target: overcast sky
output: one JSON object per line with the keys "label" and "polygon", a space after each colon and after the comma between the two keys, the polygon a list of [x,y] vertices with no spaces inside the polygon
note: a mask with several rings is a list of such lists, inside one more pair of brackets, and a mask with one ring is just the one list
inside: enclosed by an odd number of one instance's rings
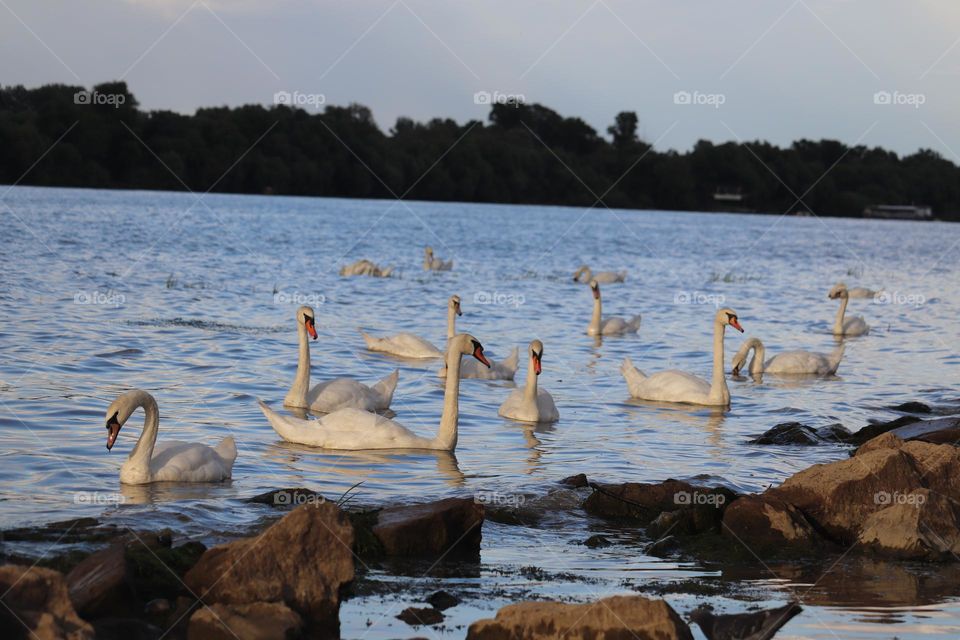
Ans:
{"label": "overcast sky", "polygon": [[716,141],[765,139],[781,145],[799,138],[833,138],[907,153],[931,147],[957,163],[960,156],[960,0],[947,0],[155,0],[0,0],[0,83],[32,86],[55,82],[87,85],[124,78],[145,108],[190,112],[201,106],[272,103],[276,91],[322,94],[329,105],[357,102],[370,106],[381,128],[388,131],[398,116],[485,119],[489,106],[475,103],[476,91],[517,94],[571,116],[580,116],[603,133],[619,110],[633,110],[639,115],[642,136],[660,148],[688,149],[700,137]]}

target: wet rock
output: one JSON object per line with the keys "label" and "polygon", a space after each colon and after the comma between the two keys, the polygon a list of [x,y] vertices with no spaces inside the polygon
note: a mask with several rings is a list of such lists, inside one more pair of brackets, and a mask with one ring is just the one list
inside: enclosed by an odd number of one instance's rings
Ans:
{"label": "wet rock", "polygon": [[82,615],[89,617],[109,615],[123,615],[135,607],[136,599],[126,555],[126,545],[121,543],[113,545],[104,550],[94,553],[78,564],[66,577],[70,597],[76,610]]}
{"label": "wet rock", "polygon": [[552,640],[559,637],[607,639],[618,638],[629,638],[637,640],[693,640],[690,628],[664,600],[653,600],[640,596],[614,596],[596,602],[584,604],[570,604],[554,602],[526,602],[502,607],[493,619],[480,620],[469,626],[467,640],[498,640],[511,637],[516,640]]}
{"label": "wet rock", "polygon": [[768,445],[796,445],[809,446],[821,443],[821,439],[813,428],[798,422],[787,422],[776,425],[761,435],[749,441],[749,444]]}
{"label": "wet rock", "polygon": [[722,494],[706,494],[716,499],[714,503],[709,505],[685,506],[673,511],[666,511],[658,515],[647,527],[647,532],[651,537],[658,538],[671,534],[679,536],[687,536],[711,532],[718,533],[726,504],[726,497]]}
{"label": "wet rock", "polygon": [[144,614],[148,616],[162,616],[167,614],[172,608],[170,601],[164,598],[157,598],[146,603],[144,607]]}
{"label": "wet rock", "polygon": [[773,496],[759,495],[742,496],[730,504],[723,514],[723,534],[746,546],[759,552],[770,553],[781,553],[785,551],[809,550],[826,543],[797,508]]}
{"label": "wet rock", "polygon": [[271,506],[287,508],[299,506],[306,504],[313,504],[325,501],[325,497],[314,491],[304,488],[288,488],[269,491],[245,500],[249,503],[265,504]]}
{"label": "wet rock", "polygon": [[164,631],[160,628],[145,621],[134,618],[121,618],[110,617],[96,619],[93,623],[96,640],[158,640],[164,636]]}
{"label": "wet rock", "polygon": [[206,603],[249,604],[260,602],[282,602],[302,616],[312,637],[335,636],[338,630],[339,590],[355,576],[352,549],[354,533],[348,518],[337,506],[330,503],[299,506],[257,537],[238,540],[208,550],[185,576],[187,586]]}
{"label": "wet rock", "polygon": [[788,622],[802,611],[802,607],[796,603],[791,603],[782,607],[754,612],[722,615],[714,615],[709,606],[698,607],[690,615],[690,619],[698,624],[708,640],[770,640]]}
{"label": "wet rock", "polygon": [[432,607],[419,608],[415,607],[409,607],[395,617],[412,626],[433,625],[442,623],[444,619],[444,615],[438,610]]}
{"label": "wet rock", "polygon": [[455,596],[444,590],[440,590],[427,597],[425,601],[431,605],[436,609],[443,611],[459,604],[460,600]]}
{"label": "wet rock", "polygon": [[214,604],[197,610],[190,619],[187,634],[187,640],[235,640],[239,638],[246,640],[288,640],[301,637],[304,629],[303,619],[294,611],[282,603],[274,602],[258,602],[247,604]]}
{"label": "wet rock", "polygon": [[641,483],[603,484],[593,483],[589,485],[595,490],[584,503],[584,507],[590,514],[610,518],[638,520],[643,523],[650,523],[663,511],[674,511],[686,506],[697,504],[705,505],[707,502],[729,504],[737,495],[726,488],[698,487],[682,481],[670,479],[660,483],[651,484]]}
{"label": "wet rock", "polygon": [[609,539],[602,535],[597,534],[589,537],[582,543],[586,546],[590,548],[598,548],[611,546],[612,543]]}
{"label": "wet rock", "polygon": [[440,501],[422,504],[387,508],[380,511],[373,532],[388,555],[402,556],[474,555],[479,553],[484,515],[484,506],[469,498],[450,498]]}
{"label": "wet rock", "polygon": [[928,414],[932,411],[930,407],[924,403],[917,401],[908,401],[898,405],[890,406],[889,409],[905,413],[918,414]]}
{"label": "wet rock", "polygon": [[913,416],[903,416],[892,421],[871,423],[851,435],[848,440],[851,444],[860,445],[878,436],[903,426],[915,423],[921,421],[921,419]]}
{"label": "wet rock", "polygon": [[852,435],[849,429],[839,423],[835,423],[818,428],[816,431],[817,436],[822,440],[826,442],[837,443],[847,443]]}
{"label": "wet rock", "polygon": [[649,545],[645,550],[645,554],[655,557],[667,557],[679,550],[680,546],[679,540],[675,536],[669,535],[657,540]]}
{"label": "wet rock", "polygon": [[34,640],[91,640],[94,636],[93,627],[79,617],[71,602],[65,580],[60,573],[49,569],[19,565],[2,565],[0,569],[0,598],[3,605],[0,609],[0,627],[5,638],[13,638],[24,635]]}
{"label": "wet rock", "polygon": [[936,444],[957,444],[960,440],[960,418],[956,417],[942,418],[915,422],[895,429],[889,432],[906,441],[916,440]]}
{"label": "wet rock", "polygon": [[917,560],[940,561],[953,559],[960,550],[960,532],[957,528],[960,523],[960,514],[952,501],[944,496],[925,489],[917,489],[905,494],[892,494],[886,499],[892,504],[866,519],[857,542],[864,547],[886,557]]}
{"label": "wet rock", "polygon": [[560,484],[566,486],[573,488],[580,488],[588,486],[588,480],[586,475],[582,473],[567,477],[560,481]]}

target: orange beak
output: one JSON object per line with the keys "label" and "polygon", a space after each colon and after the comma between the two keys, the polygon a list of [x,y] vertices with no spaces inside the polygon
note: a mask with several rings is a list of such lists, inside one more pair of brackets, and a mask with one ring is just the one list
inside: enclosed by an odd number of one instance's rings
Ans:
{"label": "orange beak", "polygon": [[107,450],[110,451],[114,445],[122,425],[114,418],[111,418],[107,423],[106,427],[108,431],[106,446]]}
{"label": "orange beak", "polygon": [[316,340],[318,337],[314,324],[314,320],[310,318],[305,318],[305,325],[308,332],[312,339]]}
{"label": "orange beak", "polygon": [[542,371],[541,361],[541,357],[535,354],[532,355],[534,373],[535,372],[538,375],[540,375]]}
{"label": "orange beak", "polygon": [[484,355],[482,346],[478,345],[473,352],[473,356],[479,361],[485,365],[490,369],[491,365]]}
{"label": "orange beak", "polygon": [[745,331],[739,323],[738,319],[734,318],[729,321],[729,324],[736,329],[742,333]]}

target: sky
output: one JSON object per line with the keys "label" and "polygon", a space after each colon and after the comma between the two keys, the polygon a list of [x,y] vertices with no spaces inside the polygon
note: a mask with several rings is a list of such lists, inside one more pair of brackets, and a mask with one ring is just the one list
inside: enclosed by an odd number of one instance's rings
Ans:
{"label": "sky", "polygon": [[623,109],[638,113],[641,137],[661,149],[687,150],[700,138],[716,142],[763,139],[783,146],[802,138],[828,138],[909,153],[927,147],[960,164],[960,3],[956,0],[17,0],[0,0],[0,83],[33,87],[53,82],[89,86],[123,78],[144,108],[192,113],[198,107],[274,102],[277,92],[287,92],[309,110],[356,101],[371,108],[380,127],[388,131],[398,117],[485,119],[489,109],[483,97],[515,96],[550,107],[564,115],[581,117],[602,133]]}

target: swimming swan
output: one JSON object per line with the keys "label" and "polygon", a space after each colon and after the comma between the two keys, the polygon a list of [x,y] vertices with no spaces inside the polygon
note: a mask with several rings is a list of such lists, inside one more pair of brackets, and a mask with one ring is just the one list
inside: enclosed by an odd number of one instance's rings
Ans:
{"label": "swimming swan", "polygon": [[757,338],[751,338],[745,341],[733,358],[732,363],[732,374],[738,376],[752,349],[754,353],[749,366],[749,372],[753,375],[758,375],[763,373],[780,374],[832,375],[837,371],[844,351],[844,345],[838,346],[830,355],[800,350],[784,352],[765,360],[765,349],[763,343]]}
{"label": "swimming swan", "polygon": [[429,271],[448,271],[452,269],[453,261],[445,261],[439,258],[434,257],[433,249],[427,245],[424,250],[424,258],[423,269]]}
{"label": "swimming swan", "polygon": [[[489,358],[489,366],[485,366],[475,360],[467,360],[461,364],[461,379],[513,380],[518,368],[519,351],[515,346],[509,356],[501,362],[497,362]],[[448,305],[447,342],[455,335],[456,316],[462,316],[460,296],[455,295],[450,298]],[[438,377],[446,377],[446,366],[445,364],[438,370]]]}
{"label": "swimming swan", "polygon": [[533,340],[530,344],[529,349],[530,357],[526,383],[524,389],[515,389],[501,405],[498,412],[500,416],[524,422],[541,423],[551,423],[559,420],[559,414],[551,394],[543,389],[538,389],[538,378],[542,369],[543,343],[539,340]]}
{"label": "swimming swan", "polygon": [[849,293],[846,287],[843,283],[839,283],[832,288],[828,294],[828,298],[841,300],[840,304],[833,328],[833,334],[836,336],[858,336],[863,335],[869,332],[869,327],[863,318],[860,316],[845,319],[845,312],[849,299]]}
{"label": "swimming swan", "polygon": [[626,271],[613,272],[611,271],[592,273],[590,268],[586,265],[582,265],[573,275],[573,280],[582,283],[589,283],[592,279],[603,284],[624,282],[627,275]]}
{"label": "swimming swan", "polygon": [[592,336],[603,335],[613,335],[627,333],[634,333],[638,331],[641,321],[641,316],[638,314],[628,321],[618,317],[602,318],[602,309],[601,296],[599,284],[596,280],[591,280],[590,285],[594,299],[594,305],[592,318],[587,330],[587,334]]}

